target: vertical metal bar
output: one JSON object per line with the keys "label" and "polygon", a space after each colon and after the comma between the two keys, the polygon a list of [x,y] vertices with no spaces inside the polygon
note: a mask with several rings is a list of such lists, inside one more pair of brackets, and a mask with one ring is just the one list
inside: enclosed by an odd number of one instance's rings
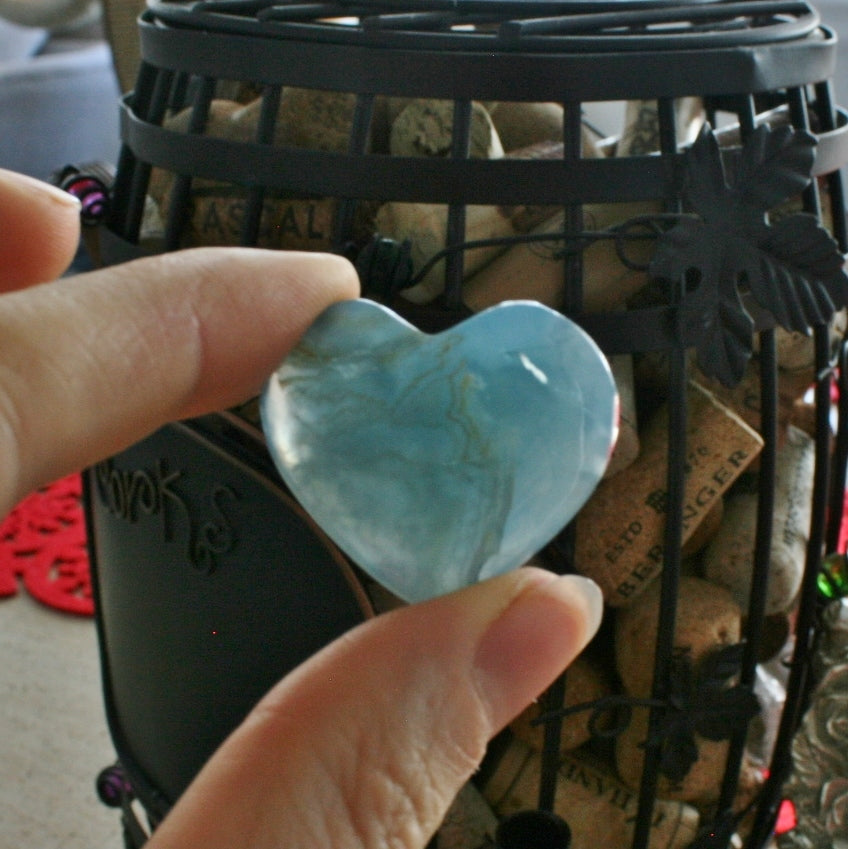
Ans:
{"label": "vertical metal bar", "polygon": [[[559,718],[545,724],[541,765],[538,808],[553,812],[559,775],[561,736],[563,719]],[[564,261],[563,300],[563,313],[575,315],[582,310],[583,287],[582,283],[583,265],[581,251],[566,254]],[[568,163],[580,158],[582,154],[582,114],[580,102],[571,102],[564,105],[563,136],[563,172],[567,173]],[[566,672],[551,685],[543,700],[547,710],[553,711],[564,706]],[[564,230],[568,233],[579,233],[583,228],[583,213],[581,205],[569,205],[564,208]],[[573,558],[575,526],[573,522],[560,537],[567,568],[573,569]]]}
{"label": "vertical metal bar", "polygon": [[[348,153],[352,156],[359,156],[364,154],[367,149],[373,115],[375,96],[371,93],[361,93],[357,95],[348,147]],[[354,234],[354,224],[357,206],[361,202],[353,198],[339,198],[333,225],[332,242],[333,249],[337,252],[343,253],[347,245],[352,241]]]}
{"label": "vertical metal bar", "polygon": [[[265,196],[265,188],[261,183],[250,187],[247,194],[244,215],[240,232],[239,243],[244,246],[252,246],[257,244],[259,240],[259,232]],[[267,87],[263,94],[259,118],[257,123],[256,138],[257,143],[266,145],[273,143],[275,129],[281,94],[281,87],[277,85]]]}
{"label": "vertical metal bar", "polygon": [[[655,652],[654,675],[651,698],[664,703],[670,690],[671,671],[680,571],[680,554],[682,542],[682,507],[685,495],[685,482],[686,434],[688,419],[686,392],[686,358],[684,348],[678,347],[669,352],[670,388],[668,410],[668,473],[667,477],[668,509],[664,534],[663,565],[660,577],[661,589]],[[645,745],[642,777],[639,789],[639,801],[633,841],[633,849],[644,849],[649,843],[651,822],[657,791],[660,761],[660,745]],[[649,714],[648,739],[653,737],[664,715],[664,708],[652,707]]]}
{"label": "vertical metal bar", "polygon": [[[831,232],[843,253],[848,252],[848,225],[846,225],[846,201],[843,177],[839,169],[826,176],[829,198],[829,204],[831,215]],[[836,110],[830,80],[815,85],[816,100],[815,105],[816,111],[822,131],[827,132],[837,129]]]}
{"label": "vertical metal bar", "polygon": [[[685,498],[685,473],[688,423],[686,349],[679,343],[669,353],[669,379],[667,477],[668,506],[663,546],[663,567],[659,578],[661,587],[654,661],[654,670],[651,699],[663,703],[669,696],[679,584],[683,527],[683,506]],[[655,743],[644,746],[643,771],[639,789],[637,817],[634,828],[633,849],[645,849],[649,843],[651,823],[658,783],[660,762],[660,745]],[[674,100],[661,98],[658,102],[661,155],[670,156],[676,154],[676,122]],[[665,709],[656,706],[649,709],[648,740],[655,738]],[[679,303],[684,296],[683,281],[679,281],[676,291],[670,293],[672,302]],[[679,199],[667,198],[669,209],[679,209]]]}
{"label": "vertical metal bar", "polygon": [[[563,720],[560,716],[545,723],[541,758],[538,809],[553,812],[554,810],[559,767],[561,756],[561,736]],[[542,697],[542,704],[545,711],[554,711],[564,706],[567,672],[559,676]]]}
{"label": "vertical metal bar", "polygon": [[[753,687],[756,676],[756,668],[765,619],[767,591],[771,560],[771,542],[774,516],[778,415],[777,359],[775,330],[769,329],[760,333],[760,431],[764,444],[759,460],[757,512],[751,584],[745,630],[745,646],[739,678],[740,685]],[[748,728],[746,724],[736,730],[730,741],[718,806],[718,816],[731,811],[738,786],[738,782]],[[755,129],[755,107],[751,96],[744,100],[739,112],[740,133],[743,143]]]}
{"label": "vertical metal bar", "polygon": [[171,91],[168,103],[169,108],[174,111],[180,111],[188,105],[189,99],[189,86],[193,76],[186,72],[180,72],[175,75],[173,87]]}
{"label": "vertical metal bar", "polygon": [[[468,159],[470,150],[470,131],[472,112],[472,102],[467,100],[456,100],[454,105],[451,155],[453,159]],[[459,309],[462,299],[462,284],[464,272],[464,255],[462,250],[454,250],[447,254],[445,262],[445,302],[448,309]],[[457,247],[465,243],[466,210],[464,204],[452,203],[448,208],[445,243],[447,247]]]}
{"label": "vertical metal bar", "polygon": [[740,136],[743,141],[753,133],[756,128],[756,113],[753,98],[749,96],[743,100],[738,113],[738,119],[740,127]]}
{"label": "vertical metal bar", "polygon": [[[545,723],[541,761],[538,801],[538,809],[554,812],[557,785],[559,780],[559,768],[561,760],[561,741],[564,718],[558,717]],[[557,571],[562,574],[574,572],[574,551],[576,522],[571,522],[561,533],[559,537]],[[565,706],[565,697],[567,670],[551,685],[544,695],[542,701],[544,710],[553,712]]]}
{"label": "vertical metal bar", "polygon": [[[137,242],[144,214],[144,209],[150,175],[151,164],[140,160],[125,146],[119,166],[113,193],[116,199],[124,198],[121,207],[115,210],[117,220],[124,219],[120,234],[129,242]],[[159,71],[143,62],[139,74],[137,92],[132,95],[129,107],[139,119],[148,123],[157,124],[162,121],[167,107],[167,100],[173,74],[168,71]],[[125,163],[132,163],[128,169]]]}
{"label": "vertical metal bar", "polygon": [[[133,152],[125,142],[121,147],[116,170],[116,175],[112,189],[112,207],[110,225],[125,238],[129,238],[127,220],[132,207],[130,203],[130,191],[139,162]],[[147,116],[157,79],[157,71],[146,62],[141,62],[134,91],[126,96],[126,107],[138,115]]]}
{"label": "vertical metal bar", "polygon": [[[745,646],[739,677],[739,685],[754,688],[759,650],[763,637],[769,576],[771,563],[771,544],[775,503],[775,488],[777,445],[777,408],[778,396],[776,343],[774,329],[760,333],[760,414],[761,420],[760,431],[765,444],[759,458],[757,513],[750,593],[744,634]],[[718,815],[731,811],[738,787],[738,781],[749,727],[745,724],[737,728],[730,740],[718,806]]]}
{"label": "vertical metal bar", "polygon": [[831,382],[829,363],[829,334],[827,325],[817,325],[814,329],[817,375],[815,390],[815,458],[812,512],[803,578],[800,592],[795,632],[795,644],[786,689],[785,704],[777,734],[768,779],[761,795],[755,819],[746,844],[753,849],[764,845],[773,827],[781,800],[781,789],[792,766],[791,745],[805,708],[809,685],[810,664],[814,648],[818,607],[818,580],[826,524],[830,439],[829,421]]}
{"label": "vertical metal bar", "polygon": [[837,411],[837,430],[833,453],[832,476],[830,502],[828,513],[828,525],[826,541],[826,553],[836,552],[839,547],[842,525],[845,518],[846,481],[846,470],[848,470],[848,340],[843,339],[839,346],[837,357],[838,402]]}
{"label": "vertical metal bar", "polygon": [[[173,179],[170,200],[165,227],[164,246],[165,251],[175,251],[180,247],[190,202],[192,176],[187,174],[176,174]],[[211,101],[214,95],[216,81],[212,78],[203,78],[195,96],[187,132],[191,134],[201,134],[205,128]]]}
{"label": "vertical metal bar", "polygon": [[[792,127],[809,131],[810,127],[809,116],[805,91],[800,87],[788,89],[787,96]],[[820,217],[821,209],[820,193],[816,179],[812,179],[802,195],[805,210]]]}
{"label": "vertical metal bar", "polygon": [[[839,390],[837,429],[833,453],[832,472],[826,541],[826,553],[836,552],[839,544],[845,502],[846,474],[848,467],[848,371],[848,345],[844,338],[839,347],[836,360]],[[839,169],[825,176],[828,192],[831,232],[843,254],[848,250],[848,226],[846,222],[846,200],[842,175]],[[836,113],[831,81],[827,80],[815,86],[815,108],[822,132],[828,132],[837,129]]]}
{"label": "vertical metal bar", "polygon": [[[563,263],[563,312],[567,315],[575,315],[582,311],[584,292],[583,280],[584,268],[582,250],[566,251]],[[581,103],[575,101],[563,103],[563,169],[566,173],[569,163],[580,159],[582,155]],[[564,230],[566,234],[579,234],[584,228],[584,215],[582,205],[575,204],[564,206]]]}

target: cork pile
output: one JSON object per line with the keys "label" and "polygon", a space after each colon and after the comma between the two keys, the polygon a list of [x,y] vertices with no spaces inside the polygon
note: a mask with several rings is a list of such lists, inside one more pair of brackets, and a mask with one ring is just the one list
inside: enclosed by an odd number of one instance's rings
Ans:
{"label": "cork pile", "polygon": [[[605,477],[576,520],[576,569],[600,583],[608,608],[607,644],[590,646],[567,675],[566,705],[590,703],[615,695],[641,701],[650,697],[667,498],[666,365],[660,355],[617,355],[610,360],[621,398],[621,436]],[[708,379],[692,362],[689,375],[683,564],[674,650],[693,669],[741,642],[753,561],[758,456],[761,451],[757,354],[739,386],[728,388]],[[776,506],[766,612],[775,632],[773,653],[782,649],[800,586],[810,517],[814,449],[805,394],[815,377],[812,339],[778,329],[780,421]],[[560,779],[555,806],[571,827],[574,849],[629,846],[632,834],[649,712],[636,707],[626,728],[600,745],[591,732],[604,728],[604,720],[587,709],[566,717],[562,727]],[[483,246],[464,252],[463,303],[474,312],[506,299],[533,299],[555,308],[563,307],[563,254],[555,241]],[[650,836],[650,849],[681,849],[694,839],[701,824],[714,815],[729,743],[695,733],[689,765],[661,776]],[[481,158],[562,156],[564,107],[551,103],[473,103],[470,155]],[[444,101],[377,98],[369,141],[370,152],[409,157],[451,155],[453,104]],[[272,144],[345,152],[356,100],[352,94],[288,89],[282,92]],[[581,250],[584,309],[588,312],[625,310],[651,289],[646,267],[651,254],[651,240],[630,244],[626,266],[609,240],[587,241]],[[390,202],[359,203],[355,237],[363,244],[376,234],[409,244],[416,274],[445,246],[446,205]],[[541,708],[533,706],[512,725],[513,742],[482,789],[486,800],[497,816],[537,806],[543,729],[533,723]],[[327,250],[337,203],[333,198],[291,198],[266,194],[258,244],[279,249]],[[234,244],[238,241],[245,200],[237,188],[196,179],[184,244]],[[466,210],[466,240],[493,239],[528,233],[556,233],[564,228],[562,207],[469,206]],[[603,138],[584,125],[583,157],[651,155],[658,143],[656,104],[627,103],[625,123],[616,138]],[[255,138],[261,103],[255,92],[240,91],[212,102],[206,133],[242,142]],[[766,720],[757,722],[739,782],[738,810],[748,805],[762,780],[768,745],[761,736]],[[598,231],[661,210],[656,202],[585,206],[585,229]],[[399,295],[417,305],[435,303],[444,288],[444,265],[436,264]],[[154,168],[149,190],[153,205],[146,232],[154,240],[167,206],[174,177]],[[693,98],[677,103],[678,138],[683,145],[692,140],[705,119],[701,102]],[[190,116],[184,111],[165,121],[168,129],[185,133]],[[718,134],[723,143],[734,143],[738,129],[730,126]],[[836,314],[834,334],[843,329],[844,315]]]}

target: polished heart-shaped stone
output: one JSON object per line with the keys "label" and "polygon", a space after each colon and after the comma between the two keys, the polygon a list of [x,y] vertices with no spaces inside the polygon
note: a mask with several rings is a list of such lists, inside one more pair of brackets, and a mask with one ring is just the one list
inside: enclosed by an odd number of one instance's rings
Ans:
{"label": "polished heart-shaped stone", "polygon": [[365,299],[337,303],[322,313],[266,385],[262,400],[262,422],[271,454],[286,484],[313,518],[356,564],[400,598],[412,602],[439,595],[522,565],[560,531],[586,501],[603,474],[617,434],[617,392],[606,359],[587,333],[562,315],[535,302],[509,302],[493,307],[439,334],[425,334],[383,306]]}

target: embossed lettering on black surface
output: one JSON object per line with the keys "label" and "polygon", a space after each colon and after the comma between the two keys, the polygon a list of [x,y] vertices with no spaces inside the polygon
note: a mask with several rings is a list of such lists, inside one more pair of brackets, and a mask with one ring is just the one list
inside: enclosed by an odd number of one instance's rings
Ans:
{"label": "embossed lettering on black surface", "polygon": [[[227,511],[232,504],[240,500],[236,491],[229,485],[217,483],[197,505],[176,490],[176,484],[181,481],[191,485],[185,470],[170,470],[166,459],[160,458],[151,469],[120,469],[111,458],[100,463],[94,469],[98,497],[112,516],[135,525],[144,517],[156,517],[159,521],[163,542],[177,543],[179,536],[185,536],[185,557],[194,568],[207,574],[213,573],[218,567],[220,557],[233,549],[237,542],[235,527]],[[181,527],[186,531],[181,535],[177,532]]]}

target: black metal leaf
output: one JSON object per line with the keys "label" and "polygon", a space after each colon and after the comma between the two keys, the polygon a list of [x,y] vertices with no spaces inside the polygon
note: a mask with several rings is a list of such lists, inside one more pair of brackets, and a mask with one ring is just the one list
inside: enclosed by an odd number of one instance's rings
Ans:
{"label": "black metal leaf", "polygon": [[698,759],[699,751],[694,736],[694,729],[688,719],[676,714],[673,719],[662,728],[659,741],[661,745],[660,751],[659,770],[674,784],[680,784],[684,779]]}
{"label": "black metal leaf", "polygon": [[740,642],[718,648],[705,654],[698,663],[697,676],[700,685],[721,684],[739,674],[745,650],[745,642]]}
{"label": "black metal leaf", "polygon": [[[781,325],[788,329],[806,332],[810,324],[827,321],[836,309],[848,304],[848,278],[844,270],[844,259],[835,240],[813,215],[798,213],[780,220],[771,227],[761,245],[763,263],[767,269],[763,276],[765,283],[770,277],[774,282],[785,281],[784,286],[756,290],[757,281],[751,281],[752,293],[759,303],[770,302],[769,309]],[[793,323],[789,316],[793,309],[801,318]]]}
{"label": "black metal leaf", "polygon": [[741,724],[746,723],[760,712],[760,705],[756,695],[749,689],[741,686],[727,687],[719,687],[712,685],[698,688],[699,703],[696,707],[693,723],[695,730],[704,738],[714,741],[728,739]]}
{"label": "black metal leaf", "polygon": [[767,212],[802,191],[809,184],[816,140],[811,134],[788,127],[772,130],[763,124],[753,132],[734,160],[733,181],[728,181],[720,147],[711,129],[706,125],[684,156],[685,174],[684,201],[690,213],[682,216],[674,227],[660,235],[650,269],[654,277],[682,284],[685,291],[681,309],[686,338],[693,338],[702,371],[730,386],[738,382],[753,351],[753,324],[740,299],[740,291],[746,291],[786,329],[808,333],[811,326],[829,321],[835,309],[848,305],[848,279],[837,243],[811,214],[793,213],[770,225],[767,221]]}
{"label": "black metal leaf", "polygon": [[719,212],[725,203],[729,191],[719,145],[717,140],[709,125],[705,124],[695,141],[685,153],[685,200],[691,208],[698,211],[704,220],[709,221],[713,212]]}
{"label": "black metal leaf", "polygon": [[736,385],[743,376],[752,352],[753,321],[735,295],[718,299],[715,311],[704,326],[695,348],[700,366],[705,373],[716,376],[724,376],[727,382]]}
{"label": "black metal leaf", "polygon": [[671,672],[669,697],[665,712],[646,743],[659,747],[661,772],[672,782],[679,783],[684,779],[699,756],[695,734],[712,741],[728,739],[760,711],[759,701],[750,688],[730,682],[739,674],[744,648],[744,644],[735,644],[715,650],[707,655],[694,667],[689,654],[682,653],[674,657]]}
{"label": "black metal leaf", "polygon": [[763,124],[751,135],[742,149],[737,163],[733,185],[733,194],[742,202],[762,212],[774,208],[785,200],[802,192],[810,182],[810,176],[815,156],[816,138],[810,134],[787,126],[770,129]]}
{"label": "black metal leaf", "polygon": [[736,643],[711,651],[701,659],[696,670],[695,691],[693,702],[693,724],[697,732],[705,738],[716,741],[729,738],[741,724],[745,724],[760,711],[760,702],[750,688],[737,685],[729,687],[729,682],[739,674],[745,648],[744,643]]}

